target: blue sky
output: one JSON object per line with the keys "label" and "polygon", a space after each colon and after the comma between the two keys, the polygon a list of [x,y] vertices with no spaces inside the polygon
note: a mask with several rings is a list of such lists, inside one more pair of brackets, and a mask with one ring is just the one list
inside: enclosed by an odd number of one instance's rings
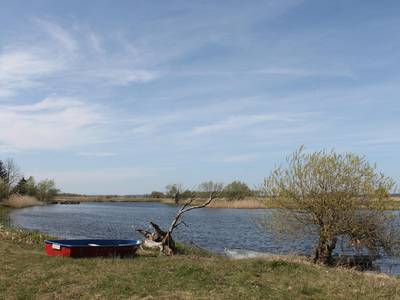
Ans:
{"label": "blue sky", "polygon": [[223,181],[242,180],[253,186],[261,184],[265,176],[289,154],[303,144],[310,151],[333,147],[339,151],[349,151],[364,155],[382,171],[400,183],[400,98],[400,3],[396,1],[327,1],[322,0],[231,1],[21,1],[0,1],[0,158],[13,157],[25,173],[39,178],[54,178],[63,191],[85,193],[129,194],[163,190],[168,183],[179,182],[190,188],[205,180]]}

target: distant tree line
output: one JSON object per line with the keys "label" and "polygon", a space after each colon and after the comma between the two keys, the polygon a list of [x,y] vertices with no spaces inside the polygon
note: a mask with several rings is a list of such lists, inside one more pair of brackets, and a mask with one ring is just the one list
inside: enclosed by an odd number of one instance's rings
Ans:
{"label": "distant tree line", "polygon": [[24,196],[31,196],[36,198],[41,201],[52,201],[58,193],[59,191],[56,187],[54,180],[49,179],[45,179],[37,183],[32,175],[26,179],[21,173],[20,169],[11,158],[4,161],[0,160],[0,201],[9,199],[12,194],[17,194]]}
{"label": "distant tree line", "polygon": [[185,189],[182,184],[176,183],[167,185],[164,192],[158,191],[154,191],[147,195],[145,195],[149,198],[157,199],[164,198],[173,198],[177,204],[181,200],[185,200],[193,196],[201,198],[207,198],[211,192],[216,190],[221,191],[221,196],[229,200],[242,200],[248,197],[257,196],[261,196],[259,191],[250,189],[248,185],[241,181],[234,181],[224,186],[224,184],[219,182],[209,181],[205,181],[200,184],[195,188],[191,190],[189,189]]}

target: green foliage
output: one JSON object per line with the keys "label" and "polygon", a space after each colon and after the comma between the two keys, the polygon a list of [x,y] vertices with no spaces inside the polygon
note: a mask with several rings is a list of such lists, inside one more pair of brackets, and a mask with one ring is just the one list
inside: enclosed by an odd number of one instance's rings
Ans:
{"label": "green foliage", "polygon": [[38,184],[36,184],[35,180],[31,175],[27,180],[23,177],[21,177],[19,168],[12,159],[8,159],[4,161],[0,161],[0,200],[7,199],[9,198],[11,194],[16,193],[23,195],[28,195],[33,197],[37,197],[40,201],[52,201],[59,191],[56,187],[54,181],[46,179],[42,181]]}
{"label": "green foliage", "polygon": [[3,180],[1,181],[6,182],[8,175],[7,177],[7,172],[4,162],[0,160],[0,180]]}
{"label": "green foliage", "polygon": [[223,189],[223,196],[231,200],[239,200],[243,199],[247,196],[252,196],[252,192],[245,182],[237,181],[233,181],[233,182],[229,184]]}
{"label": "green foliage", "polygon": [[202,192],[206,192],[208,194],[212,192],[217,192],[222,190],[223,188],[223,183],[211,181],[210,179],[210,181],[206,181],[198,185],[198,191]]}
{"label": "green foliage", "polygon": [[1,197],[7,199],[12,193],[21,177],[19,168],[15,163],[13,159],[8,159],[4,161],[0,161],[0,180],[2,183],[1,193],[2,193]]}
{"label": "green foliage", "polygon": [[168,198],[173,198],[175,201],[175,203],[178,203],[181,198],[181,195],[183,191],[183,188],[181,184],[170,184],[166,186],[166,193],[165,193]]}
{"label": "green foliage", "polygon": [[7,198],[8,196],[8,191],[7,193],[8,189],[7,185],[1,178],[0,180],[0,201],[1,201]]}
{"label": "green foliage", "polygon": [[57,195],[59,191],[56,187],[54,180],[45,179],[38,183],[36,187],[36,196],[40,201],[44,201],[48,202],[54,200],[55,196]]}
{"label": "green foliage", "polygon": [[176,194],[181,193],[182,193],[183,189],[183,188],[181,184],[170,184],[166,186],[166,191],[165,193],[167,197],[174,198]]}
{"label": "green foliage", "polygon": [[36,196],[37,191],[36,184],[34,177],[30,176],[26,181],[25,185],[26,191],[29,196]]}
{"label": "green foliage", "polygon": [[5,163],[4,162],[0,160],[0,201],[9,197],[9,191],[8,178],[8,174]]}
{"label": "green foliage", "polygon": [[178,242],[176,243],[177,253],[179,255],[196,256],[207,257],[211,257],[212,255],[210,252],[197,246],[189,246]]}
{"label": "green foliage", "polygon": [[273,217],[266,221],[275,232],[298,235],[300,233],[311,232],[320,237],[314,256],[314,261],[324,263],[331,263],[333,251],[339,238],[348,241],[349,246],[359,251],[368,251],[372,256],[383,251],[390,252],[396,249],[398,238],[398,227],[393,216],[385,211],[385,201],[394,185],[393,180],[376,171],[376,167],[369,164],[365,158],[351,153],[338,154],[333,150],[329,152],[323,151],[306,154],[302,147],[288,158],[286,167],[280,167],[273,171],[269,177],[265,179],[265,187],[267,196],[275,202],[280,209],[274,211]]}
{"label": "green foliage", "polygon": [[183,191],[180,195],[180,199],[188,199],[194,196],[194,193],[191,191],[187,189]]}
{"label": "green foliage", "polygon": [[27,193],[27,182],[25,178],[23,176],[20,181],[18,183],[14,190],[15,192],[16,193],[17,193],[21,195],[26,195]]}
{"label": "green foliage", "polygon": [[222,191],[224,186],[223,183],[211,181],[210,179],[210,181],[206,181],[199,184],[197,190],[196,195],[201,198],[206,198],[210,196],[210,193],[215,192],[220,192]]}
{"label": "green foliage", "polygon": [[157,191],[153,191],[149,196],[151,198],[159,199],[160,198],[164,198],[165,196],[165,194],[161,192]]}

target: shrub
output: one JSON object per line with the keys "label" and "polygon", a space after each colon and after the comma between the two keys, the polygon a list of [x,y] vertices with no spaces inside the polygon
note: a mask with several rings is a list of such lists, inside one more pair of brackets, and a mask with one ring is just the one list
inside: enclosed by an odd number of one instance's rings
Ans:
{"label": "shrub", "polygon": [[245,182],[238,181],[233,181],[233,182],[229,184],[225,187],[223,191],[223,195],[227,198],[231,200],[239,200],[243,199],[247,196],[251,196],[252,192]]}
{"label": "shrub", "polygon": [[165,197],[164,193],[157,191],[153,191],[149,196],[150,198],[154,198],[158,199],[159,198],[163,198]]}
{"label": "shrub", "polygon": [[41,201],[46,201],[48,202],[54,200],[55,196],[57,195],[59,191],[56,187],[55,183],[53,180],[45,179],[38,183],[36,187],[36,197]]}
{"label": "shrub", "polygon": [[273,218],[267,219],[268,226],[276,232],[298,235],[302,233],[313,233],[319,238],[314,255],[314,261],[325,264],[332,264],[332,253],[339,240],[347,242],[348,246],[357,251],[367,252],[372,256],[377,255],[383,251],[389,253],[395,250],[398,240],[398,227],[392,214],[386,212],[383,200],[387,197],[394,186],[393,180],[376,171],[376,167],[370,165],[366,159],[351,153],[338,154],[333,150],[329,152],[323,151],[306,154],[303,147],[287,158],[287,167],[275,169],[269,177],[265,179],[265,186],[267,194],[275,202],[279,208],[273,212]]}

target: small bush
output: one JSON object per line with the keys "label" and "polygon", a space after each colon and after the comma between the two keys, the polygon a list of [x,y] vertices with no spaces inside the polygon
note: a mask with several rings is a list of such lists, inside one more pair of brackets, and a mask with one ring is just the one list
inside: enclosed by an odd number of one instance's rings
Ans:
{"label": "small bush", "polygon": [[229,184],[224,188],[223,193],[224,197],[228,198],[230,200],[239,200],[243,199],[247,196],[252,196],[252,192],[245,182],[238,181],[233,181],[233,182]]}
{"label": "small bush", "polygon": [[45,179],[38,183],[36,187],[36,196],[40,201],[49,202],[54,200],[59,191],[56,187],[55,183],[53,180]]}

